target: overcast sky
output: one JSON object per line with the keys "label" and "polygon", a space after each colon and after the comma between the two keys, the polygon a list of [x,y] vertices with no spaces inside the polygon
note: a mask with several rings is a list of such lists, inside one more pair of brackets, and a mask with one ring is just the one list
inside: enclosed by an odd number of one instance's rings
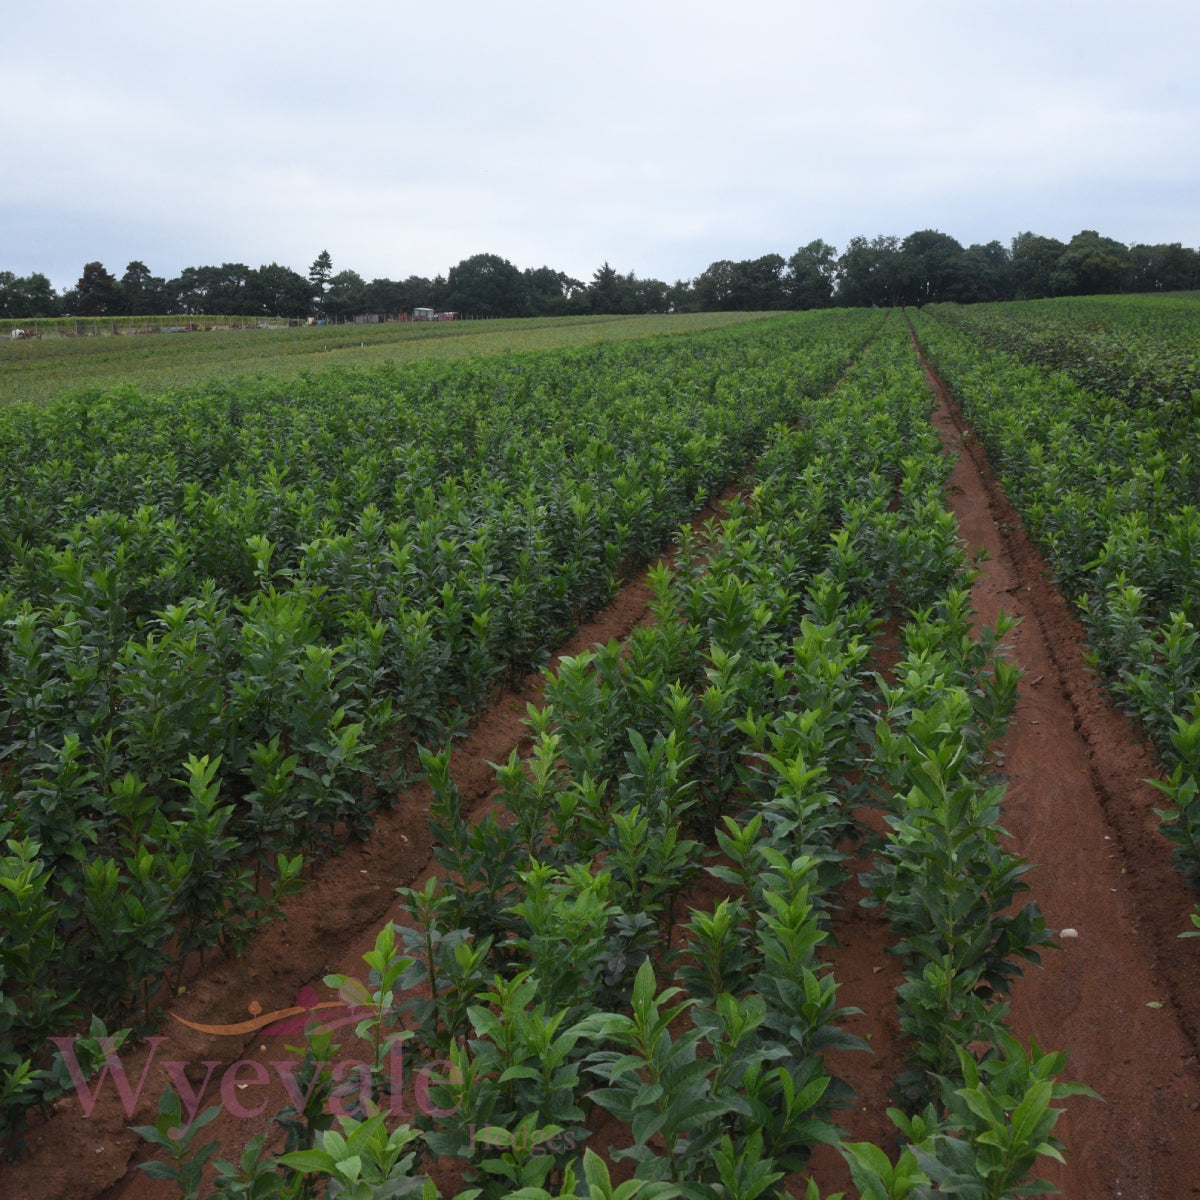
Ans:
{"label": "overcast sky", "polygon": [[587,281],[601,263],[668,281],[695,276],[715,259],[789,253],[818,237],[842,249],[850,238],[937,228],[967,244],[1032,231],[1064,239],[1086,227],[1123,241],[1200,243],[1200,10],[1198,0],[721,0],[506,0],[328,0],[199,0],[192,2],[32,0],[4,5],[0,58],[6,113],[0,125],[0,270],[44,272],[62,290],[97,258],[118,277],[135,258],[167,278],[189,265],[281,262],[304,273],[321,249],[367,278],[438,274],[475,252],[497,253],[523,268],[548,264]]}

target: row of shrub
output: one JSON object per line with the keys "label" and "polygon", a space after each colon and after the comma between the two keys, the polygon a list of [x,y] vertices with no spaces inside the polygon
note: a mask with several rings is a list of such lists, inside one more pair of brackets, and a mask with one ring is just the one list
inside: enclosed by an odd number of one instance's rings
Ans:
{"label": "row of shrub", "polygon": [[[969,567],[941,495],[950,468],[928,423],[930,399],[898,325],[827,395],[805,403],[797,427],[777,426],[758,466],[758,485],[697,536],[684,531],[673,569],[652,569],[652,619],[627,639],[563,660],[529,718],[532,750],[497,767],[497,811],[469,824],[444,751],[423,756],[435,797],[431,818],[442,882],[401,892],[407,920],[380,931],[365,984],[339,974],[325,982],[360,1007],[355,1039],[368,1060],[342,1083],[330,1034],[313,1027],[301,1076],[312,1099],[279,1115],[289,1137],[283,1155],[266,1155],[260,1137],[238,1164],[219,1164],[218,1195],[301,1196],[317,1186],[364,1199],[430,1188],[420,1173],[432,1160],[457,1162],[469,1194],[491,1200],[575,1195],[746,1200],[777,1194],[820,1142],[842,1143],[835,1116],[850,1092],[826,1067],[825,1051],[866,1047],[845,1032],[828,947],[846,856],[865,839],[877,857],[870,894],[889,911],[910,976],[900,999],[912,1070],[897,1082],[896,1120],[910,1147],[895,1161],[871,1144],[841,1145],[864,1198],[905,1196],[920,1188],[995,1197],[1017,1194],[1039,1154],[1055,1153],[1053,1101],[1080,1089],[1054,1082],[1063,1056],[1024,1051],[1004,1030],[1004,996],[1012,979],[1048,937],[1035,905],[1010,913],[1026,864],[1000,847],[996,788],[986,781],[987,749],[1014,703],[1016,671],[1001,660],[997,631],[970,634]],[[166,1152],[152,1170],[190,1196],[219,1147],[192,1131],[179,1139],[179,1098],[168,1095],[148,1137]],[[390,1057],[400,1043],[409,1064],[443,1065],[422,1112],[395,1128]],[[633,1163],[633,1180],[617,1189],[587,1141],[598,1109],[611,1114],[628,1136],[604,1155]],[[901,621],[904,658],[888,680],[869,667],[886,616]],[[891,812],[889,837],[871,840],[857,810],[874,802]],[[703,869],[717,880],[719,900],[684,912]],[[336,1128],[330,1102],[349,1110]]]}
{"label": "row of shrub", "polygon": [[163,985],[175,986],[188,956],[214,946],[235,953],[302,879],[303,861],[348,837],[360,837],[419,771],[418,750],[454,735],[498,682],[529,670],[706,500],[738,476],[776,422],[794,420],[806,398],[829,386],[880,322],[876,315],[830,314],[720,332],[573,352],[324,374],[299,382],[256,380],[163,396],[124,391],[0,414],[0,885],[0,1141],[11,1137],[29,1103],[50,1099],[46,1040],[94,1014],[105,1022],[147,1019]]}
{"label": "row of shrub", "polygon": [[[1061,590],[1076,603],[1087,629],[1090,659],[1110,690],[1155,745],[1165,766],[1163,832],[1173,843],[1177,866],[1196,884],[1200,884],[1200,598],[1200,457],[1195,453],[1200,407],[1196,370],[1194,346],[1179,339],[1181,321],[1192,331],[1200,305],[1192,298],[1152,306],[1132,300],[1078,303],[1048,325],[1062,334],[1078,327],[1080,345],[1089,350],[1101,342],[1131,346],[1131,361],[1097,355],[1109,376],[1100,381],[1068,355],[1053,372],[991,346],[1013,344],[1007,315],[968,321],[939,309],[914,318],[921,342],[972,422],[1007,493],[1050,562]],[[1181,355],[1188,357],[1191,375],[1170,365]],[[1079,316],[1092,311],[1098,332]],[[1100,387],[1089,391],[1077,378]],[[1021,312],[1021,331],[1031,318]]]}

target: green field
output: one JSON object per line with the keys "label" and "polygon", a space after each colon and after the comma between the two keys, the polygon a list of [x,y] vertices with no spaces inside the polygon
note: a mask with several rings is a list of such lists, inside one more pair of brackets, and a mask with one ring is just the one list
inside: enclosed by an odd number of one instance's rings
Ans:
{"label": "green field", "polygon": [[[667,315],[579,317],[232,330],[227,328],[204,332],[84,337],[47,337],[21,341],[0,340],[0,402],[43,402],[82,389],[106,389],[130,383],[149,390],[185,387],[210,380],[268,374],[288,378],[336,364],[375,365],[381,362],[463,357],[586,346],[603,341],[622,341],[664,334],[692,333],[779,314],[757,313],[696,313]],[[177,323],[204,318],[169,318]]]}
{"label": "green field", "polygon": [[[849,1093],[824,1051],[868,1049],[843,1028],[833,968],[821,951],[865,800],[888,805],[890,833],[861,880],[900,937],[906,975],[897,1019],[910,1041],[901,1086],[911,1105],[942,1104],[936,1125],[906,1127],[932,1157],[995,1134],[955,1098],[981,1072],[967,1047],[988,1046],[985,1094],[1015,1109],[1038,1071],[1032,1105],[1069,1095],[1056,1053],[1029,1061],[1005,1028],[1007,983],[1050,937],[1035,904],[1010,915],[1024,864],[1002,847],[988,749],[1012,708],[1018,672],[999,658],[999,630],[971,634],[970,564],[944,496],[951,465],[929,420],[931,398],[904,321],[879,309],[808,312],[682,337],[645,337],[684,324],[660,318],[439,329],[423,343],[459,350],[459,361],[383,362],[155,389],[143,382],[0,413],[0,923],[0,1150],[19,1151],[29,1110],[51,1104],[71,1085],[49,1049],[60,1028],[152,1027],[192,956],[242,953],[319,856],[361,837],[417,777],[429,777],[432,859],[452,886],[400,893],[413,925],[387,925],[367,972],[374,1087],[404,1015],[410,1063],[452,1062],[463,1074],[431,1093],[448,1118],[400,1133],[428,1161],[455,1160],[482,1200],[499,1200],[567,1173],[597,1105],[630,1131],[639,1179],[672,1181],[656,1195],[754,1200],[762,1188],[716,1189],[739,1162],[771,1181],[804,1168],[816,1143],[839,1140],[836,1112]],[[471,823],[449,772],[450,746],[499,684],[521,680],[675,535],[675,565],[650,569],[653,620],[619,642],[562,661],[529,719],[531,750],[495,767],[503,818]],[[510,1129],[545,1152],[490,1180],[477,1130]],[[306,1194],[316,1159],[302,1152],[246,1165],[279,1196]],[[719,849],[728,896],[710,911],[692,907],[692,890]],[[866,667],[894,615],[901,658],[892,683]],[[481,356],[540,336],[584,343],[625,330],[626,342]],[[747,484],[697,536],[682,522],[737,481]],[[873,1144],[844,1143],[856,1177],[886,1158]],[[1035,1123],[1024,1174],[1049,1140],[1050,1117]],[[416,1158],[379,1168],[398,1184]],[[313,1113],[334,1098],[317,1077]],[[667,1032],[685,1008],[693,1029]],[[986,1149],[964,1168],[983,1174]]]}
{"label": "green field", "polygon": [[[652,1200],[754,1200],[826,1142],[838,1145],[856,1182],[916,1170],[915,1150],[894,1167],[877,1144],[843,1141],[837,1114],[853,1093],[825,1052],[867,1050],[839,1003],[831,914],[868,831],[857,812],[878,804],[887,821],[858,880],[892,927],[905,976],[894,1020],[906,1038],[896,1121],[938,1178],[1027,1177],[1039,1154],[1058,1154],[1051,1103],[1084,1089],[1056,1081],[1064,1056],[1022,1047],[1006,1028],[1008,987],[1052,936],[1035,902],[1016,909],[1026,862],[1004,846],[992,750],[1014,705],[1019,669],[1003,658],[1007,621],[973,632],[972,564],[945,496],[952,465],[930,420],[932,398],[902,314],[863,307],[777,315],[614,318],[80,338],[5,345],[12,384],[0,422],[0,1154],[20,1154],[29,1117],[77,1087],[58,1037],[94,1069],[106,1057],[106,1027],[151,1031],[206,952],[240,956],[324,857],[361,838],[417,779],[428,779],[431,880],[425,890],[399,889],[405,918],[380,932],[362,980],[325,974],[324,984],[370,1013],[354,1029],[360,1124],[353,1166],[405,1187],[427,1163],[451,1162],[482,1200],[564,1194],[594,1111],[603,1108],[634,1144],[625,1150]],[[451,748],[503,685],[520,683],[675,537],[674,562],[649,568],[650,620],[618,641],[561,660],[528,716],[529,742],[495,767],[497,816],[474,822],[449,770]],[[344,1089],[313,1026],[304,1064],[313,1082],[290,1154],[248,1152],[235,1194],[306,1197],[338,1173],[347,1142],[326,1137]],[[399,1039],[411,1065],[453,1064],[411,1126],[384,1130]],[[175,1093],[164,1091],[156,1174],[202,1170],[196,1149],[168,1135]],[[493,1173],[489,1138],[538,1149]],[[983,354],[967,334],[921,315],[943,346],[961,337],[971,364]],[[721,494],[721,514],[694,530],[688,519]],[[887,639],[898,660],[888,676],[871,669]],[[594,1195],[612,1195],[593,1152]],[[1015,1161],[995,1164],[998,1137]]]}
{"label": "green field", "polygon": [[[523,677],[661,547],[706,498],[724,491],[771,436],[832,385],[883,322],[882,313],[844,310],[785,317],[682,337],[643,337],[533,353],[466,357],[468,345],[538,334],[530,325],[479,325],[476,339],[445,326],[425,344],[464,347],[455,361],[352,363],[287,380],[276,374],[168,388],[136,384],[0,410],[0,839],[0,1149],[42,1093],[29,1064],[43,1065],[47,1035],[94,1015],[121,1022],[149,1017],[151,1001],[192,950],[240,947],[296,881],[302,863],[370,823],[416,776],[421,749],[445,744],[506,676]],[[584,335],[664,326],[655,320],[554,324],[545,336]]]}

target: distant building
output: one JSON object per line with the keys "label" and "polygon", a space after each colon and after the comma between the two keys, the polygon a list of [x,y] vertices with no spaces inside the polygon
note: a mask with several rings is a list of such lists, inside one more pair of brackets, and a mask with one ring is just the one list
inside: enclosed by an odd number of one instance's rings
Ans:
{"label": "distant building", "polygon": [[435,319],[435,309],[419,307],[413,309],[412,316],[412,320],[425,321],[431,321]]}

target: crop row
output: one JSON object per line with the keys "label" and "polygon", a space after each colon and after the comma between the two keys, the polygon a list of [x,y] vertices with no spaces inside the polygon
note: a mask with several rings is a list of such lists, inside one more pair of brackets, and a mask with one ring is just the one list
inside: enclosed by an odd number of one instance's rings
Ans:
{"label": "crop row", "polygon": [[1025,365],[1004,352],[984,350],[966,334],[922,315],[916,324],[922,343],[976,428],[1007,492],[1050,561],[1063,593],[1076,599],[1087,629],[1091,658],[1112,692],[1153,740],[1170,774],[1161,785],[1171,803],[1162,813],[1164,834],[1175,843],[1176,862],[1194,883],[1200,884],[1200,653],[1197,602],[1200,591],[1200,512],[1193,501],[1200,492],[1200,461],[1194,453],[1200,415],[1191,398],[1153,410],[1085,390],[1066,375]]}
{"label": "crop row", "polygon": [[1011,353],[1023,361],[1050,371],[1064,371],[1086,391],[1120,400],[1132,408],[1156,412],[1160,421],[1170,424],[1180,408],[1190,408],[1194,391],[1200,388],[1200,362],[1195,333],[1200,304],[1194,294],[1163,296],[1103,296],[1003,303],[964,307],[950,304],[928,306],[927,312],[966,332],[983,345]]}
{"label": "crop row", "polygon": [[108,1022],[147,1013],[164,978],[174,984],[188,955],[214,945],[236,952],[299,881],[303,858],[348,834],[361,836],[415,773],[419,746],[442,744],[506,674],[524,673],[695,510],[739,475],[774,422],[794,419],[805,397],[828,387],[879,323],[874,315],[844,314],[574,353],[324,375],[296,384],[260,381],[158,397],[127,391],[0,413],[0,833],[7,847],[0,864],[0,1140],[12,1133],[28,1103],[50,1099],[62,1082],[43,1074],[46,1039],[91,1013]]}
{"label": "crop row", "polygon": [[[1047,938],[1035,906],[1007,915],[1026,865],[1001,848],[985,748],[1011,709],[1016,673],[1000,659],[996,633],[970,634],[969,569],[941,495],[949,468],[928,425],[929,396],[899,327],[871,347],[834,392],[805,404],[797,427],[778,426],[759,464],[759,484],[698,536],[684,532],[674,567],[652,569],[653,619],[628,639],[563,661],[529,719],[533,750],[497,767],[497,811],[470,825],[443,753],[424,755],[435,797],[431,820],[443,883],[401,892],[410,922],[380,932],[366,985],[339,975],[325,980],[362,1009],[356,1033],[369,1059],[341,1086],[329,1035],[313,1028],[301,1077],[312,1086],[308,1105],[280,1114],[289,1139],[283,1156],[266,1156],[259,1138],[239,1164],[219,1167],[219,1195],[297,1196],[317,1178],[364,1199],[419,1187],[422,1156],[457,1161],[474,1194],[489,1200],[577,1195],[579,1149],[599,1108],[626,1129],[625,1147],[608,1153],[635,1165],[621,1196],[753,1199],[805,1164],[815,1143],[840,1140],[834,1118],[849,1091],[825,1069],[824,1050],[863,1046],[844,1032],[829,956],[829,923],[849,850],[867,835],[856,810],[874,801],[890,809],[892,834],[880,844],[871,894],[889,910],[910,969],[901,1001],[913,1072],[897,1085],[911,1115],[895,1114],[912,1147],[896,1164],[870,1144],[843,1147],[864,1197],[900,1196],[931,1182],[990,1197],[1010,1194],[1049,1145],[1062,1056],[1025,1053],[1003,1030],[1003,996],[1018,968]],[[218,1146],[171,1136],[183,1113],[170,1094],[148,1135],[166,1154],[153,1170],[189,1195]],[[414,1120],[389,1130],[391,1060],[398,1044],[418,1061],[449,1063]],[[869,666],[885,616],[905,613],[902,661],[890,682]],[[589,1148],[582,1163],[590,1196],[615,1195],[602,1162]],[[709,908],[690,906],[705,864],[722,898]],[[338,1132],[328,1105],[335,1096],[346,1111]]]}

